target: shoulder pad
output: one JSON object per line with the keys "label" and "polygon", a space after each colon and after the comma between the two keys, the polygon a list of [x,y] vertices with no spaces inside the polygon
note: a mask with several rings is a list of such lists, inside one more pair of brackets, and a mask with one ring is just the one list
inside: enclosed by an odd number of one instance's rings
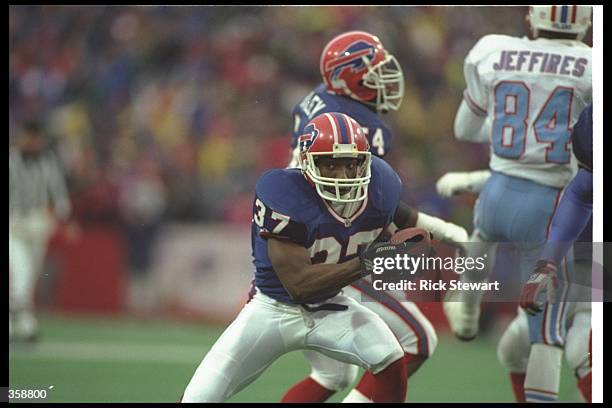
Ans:
{"label": "shoulder pad", "polygon": [[296,222],[308,222],[319,212],[318,197],[314,188],[310,186],[302,174],[300,169],[274,169],[268,171],[261,176],[256,185],[256,197],[263,202],[267,208],[289,217]]}
{"label": "shoulder pad", "polygon": [[370,203],[377,209],[382,212],[388,212],[393,215],[400,200],[402,189],[402,183],[400,177],[386,161],[375,156],[372,156],[372,168],[371,170],[372,176],[369,187],[370,194],[369,195]]}

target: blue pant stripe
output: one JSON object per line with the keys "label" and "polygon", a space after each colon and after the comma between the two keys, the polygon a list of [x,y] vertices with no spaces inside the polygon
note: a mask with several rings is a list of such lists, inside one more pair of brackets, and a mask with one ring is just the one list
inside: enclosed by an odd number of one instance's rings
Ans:
{"label": "blue pant stripe", "polygon": [[540,394],[536,394],[528,392],[525,392],[525,396],[527,401],[531,400],[549,402],[558,400],[557,399],[557,398],[550,396],[545,396]]}
{"label": "blue pant stripe", "polygon": [[563,5],[561,11],[561,22],[563,23],[567,23],[568,11],[568,7],[567,5]]}
{"label": "blue pant stripe", "polygon": [[341,137],[341,143],[343,144],[347,144],[348,142],[348,131],[346,125],[342,116],[337,114],[336,114],[332,116],[334,116],[338,124],[339,128],[339,133]]}

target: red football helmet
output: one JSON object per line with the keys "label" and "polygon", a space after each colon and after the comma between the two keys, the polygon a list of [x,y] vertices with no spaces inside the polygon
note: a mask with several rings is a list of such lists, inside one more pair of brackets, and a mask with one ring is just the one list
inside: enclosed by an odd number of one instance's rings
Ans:
{"label": "red football helmet", "polygon": [[[315,186],[318,193],[323,199],[335,202],[346,203],[358,202],[364,200],[368,193],[368,186],[371,176],[371,156],[369,143],[361,127],[354,119],[343,113],[332,112],[322,114],[315,117],[305,126],[303,135],[298,138],[298,145],[300,150],[299,159],[301,169],[306,178]],[[322,177],[316,163],[316,158],[325,155],[335,158],[362,158],[357,171],[357,177],[344,179],[338,178]],[[324,187],[334,187],[334,192],[327,191]],[[348,193],[341,192],[349,189]]]}
{"label": "red football helmet", "polygon": [[387,51],[377,37],[366,32],[360,31],[352,31],[340,35],[331,40],[324,49],[320,61],[320,68],[321,74],[328,90],[340,95],[345,95],[363,103],[373,106],[379,111],[397,110],[401,104],[404,92],[404,80],[402,70],[396,58]]}

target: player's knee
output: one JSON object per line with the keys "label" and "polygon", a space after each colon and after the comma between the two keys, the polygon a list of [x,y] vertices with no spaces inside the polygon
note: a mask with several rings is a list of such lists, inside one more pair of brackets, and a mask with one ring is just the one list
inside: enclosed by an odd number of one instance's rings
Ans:
{"label": "player's knee", "polygon": [[519,373],[526,371],[529,355],[528,351],[525,353],[522,347],[517,344],[517,340],[510,331],[506,331],[500,340],[497,346],[497,357],[500,363],[510,372]]}
{"label": "player's knee", "polygon": [[438,343],[438,338],[436,332],[433,330],[427,332],[426,338],[422,339],[423,341],[420,347],[416,347],[416,354],[415,351],[415,346],[414,341],[408,345],[401,344],[406,354],[408,362],[415,361],[419,361],[420,365],[425,361],[432,356],[437,347]]}
{"label": "player's knee", "polygon": [[185,390],[182,398],[182,402],[221,402],[228,398],[236,387],[237,372],[241,370],[241,364],[236,360],[230,357],[226,353],[213,351],[208,353],[200,365],[197,369]]}
{"label": "player's knee", "polygon": [[501,365],[507,369],[512,371],[509,367],[513,365],[513,360],[509,352],[506,342],[499,341],[497,345],[497,358]]}
{"label": "player's knee", "polygon": [[590,324],[591,316],[589,311],[577,313],[574,318],[571,327],[568,332],[565,344],[565,357],[568,364],[574,371],[578,377],[582,377],[587,374],[591,369],[590,342]]}
{"label": "player's knee", "polygon": [[334,372],[323,372],[313,368],[310,377],[327,389],[335,391],[339,391],[353,384],[357,377],[359,370],[358,366],[350,364],[344,364],[340,367],[335,367]]}
{"label": "player's knee", "polygon": [[419,321],[423,329],[423,331],[418,336],[414,336],[414,333],[405,334],[400,341],[402,347],[405,353],[421,356],[426,359],[432,356],[438,345],[438,337],[435,330],[429,321],[425,319]]}
{"label": "player's knee", "polygon": [[414,355],[406,352],[404,360],[406,366],[407,376],[410,377],[423,365],[428,358],[428,355]]}
{"label": "player's knee", "polygon": [[335,390],[340,390],[348,387],[354,383],[357,378],[359,371],[358,366],[354,365],[347,365],[347,366],[340,375],[336,379],[335,384]]}
{"label": "player's knee", "polygon": [[368,362],[365,368],[369,371],[374,374],[381,372],[398,361],[399,360],[404,361],[404,357],[405,353],[399,343],[396,342],[396,346],[388,351],[382,359],[372,360]]}
{"label": "player's knee", "polygon": [[575,341],[567,341],[565,348],[565,354],[566,360],[568,364],[576,374],[579,378],[585,375],[591,370],[591,362],[589,355],[588,346]]}

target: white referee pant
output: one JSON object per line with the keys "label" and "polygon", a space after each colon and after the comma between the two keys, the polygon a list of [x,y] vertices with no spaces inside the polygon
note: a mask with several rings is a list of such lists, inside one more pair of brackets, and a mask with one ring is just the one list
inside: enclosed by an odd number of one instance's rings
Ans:
{"label": "white referee pant", "polygon": [[54,225],[54,220],[45,210],[33,211],[26,215],[14,215],[9,217],[9,266],[10,276],[9,301],[11,310],[31,310],[33,306],[35,285],[42,266],[48,241],[53,231]]}

